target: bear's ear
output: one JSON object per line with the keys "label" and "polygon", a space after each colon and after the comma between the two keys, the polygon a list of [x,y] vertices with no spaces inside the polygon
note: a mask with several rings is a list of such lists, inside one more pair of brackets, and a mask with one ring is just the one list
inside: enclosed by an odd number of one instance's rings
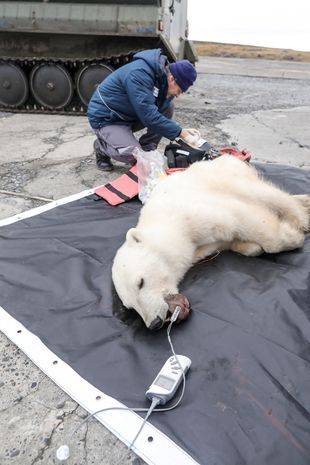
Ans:
{"label": "bear's ear", "polygon": [[136,228],[133,228],[129,229],[126,235],[126,239],[129,243],[135,241],[133,242],[140,243],[142,240],[141,235],[137,229]]}

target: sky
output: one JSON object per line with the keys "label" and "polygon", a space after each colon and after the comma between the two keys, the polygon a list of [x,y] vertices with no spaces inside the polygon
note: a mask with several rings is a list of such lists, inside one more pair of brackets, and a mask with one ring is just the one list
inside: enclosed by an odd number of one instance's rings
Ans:
{"label": "sky", "polygon": [[191,40],[197,40],[226,43],[262,46],[280,48],[287,48],[304,51],[310,51],[310,0],[201,0],[188,0],[189,36]]}

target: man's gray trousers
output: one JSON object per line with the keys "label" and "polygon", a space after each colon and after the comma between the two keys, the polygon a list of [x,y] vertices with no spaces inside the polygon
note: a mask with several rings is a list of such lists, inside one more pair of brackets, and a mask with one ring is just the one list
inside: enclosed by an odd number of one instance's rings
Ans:
{"label": "man's gray trousers", "polygon": [[[155,150],[157,147],[162,137],[148,129],[146,133],[141,136],[139,140],[137,140],[133,133],[144,128],[140,122],[138,122],[132,126],[129,125],[115,124],[96,129],[94,131],[97,137],[94,143],[95,152],[107,156],[115,160],[128,164],[132,164],[136,161],[133,155],[133,151],[135,147],[141,148],[145,151]],[[167,118],[171,119],[173,115],[173,106],[171,105],[163,113]]]}

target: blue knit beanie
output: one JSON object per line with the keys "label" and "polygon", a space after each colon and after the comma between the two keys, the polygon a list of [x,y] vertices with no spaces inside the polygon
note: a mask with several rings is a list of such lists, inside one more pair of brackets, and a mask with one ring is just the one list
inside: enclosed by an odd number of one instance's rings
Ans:
{"label": "blue knit beanie", "polygon": [[192,86],[195,81],[197,77],[197,73],[195,67],[187,60],[181,60],[170,64],[169,67],[171,73],[175,79],[175,80],[182,90],[182,92],[186,92],[190,86]]}

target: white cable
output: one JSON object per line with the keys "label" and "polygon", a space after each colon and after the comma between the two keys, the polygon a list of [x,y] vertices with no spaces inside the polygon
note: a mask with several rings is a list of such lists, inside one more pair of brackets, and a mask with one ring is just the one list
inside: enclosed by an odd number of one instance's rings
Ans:
{"label": "white cable", "polygon": [[154,410],[156,406],[160,403],[160,399],[156,397],[154,397],[153,396],[151,405],[144,419],[142,424],[139,429],[136,435],[132,441],[129,447],[129,450],[131,450],[136,440],[137,439],[146,423],[146,422],[151,414]]}

